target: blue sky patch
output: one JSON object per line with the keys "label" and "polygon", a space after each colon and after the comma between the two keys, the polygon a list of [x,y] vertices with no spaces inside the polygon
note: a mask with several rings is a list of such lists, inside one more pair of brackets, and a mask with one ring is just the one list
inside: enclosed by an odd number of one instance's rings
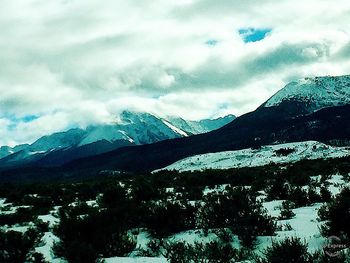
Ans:
{"label": "blue sky patch", "polygon": [[26,115],[22,117],[18,117],[14,115],[4,115],[6,116],[2,116],[2,117],[7,119],[16,124],[20,122],[22,122],[26,123],[30,122],[39,118],[41,116],[33,115]]}
{"label": "blue sky patch", "polygon": [[218,44],[218,41],[214,39],[211,39],[207,41],[204,43],[208,46],[212,46],[210,47],[215,46]]}
{"label": "blue sky patch", "polygon": [[240,35],[245,43],[254,42],[256,42],[264,39],[268,33],[269,33],[273,30],[270,28],[243,28],[238,30],[239,35]]}
{"label": "blue sky patch", "polygon": [[34,120],[39,118],[39,116],[33,115],[27,115],[23,117],[20,119],[24,122],[30,122]]}

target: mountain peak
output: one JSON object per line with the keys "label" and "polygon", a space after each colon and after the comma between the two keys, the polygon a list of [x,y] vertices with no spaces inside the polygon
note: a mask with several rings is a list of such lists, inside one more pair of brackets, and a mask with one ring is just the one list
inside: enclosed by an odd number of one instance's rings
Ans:
{"label": "mountain peak", "polygon": [[350,103],[350,75],[346,75],[342,76],[330,76],[306,78],[291,82],[288,84],[269,99],[263,106],[268,107],[277,106],[284,102],[300,102],[305,104],[308,112],[313,112],[326,107],[341,106]]}
{"label": "mountain peak", "polygon": [[[72,129],[44,136],[40,138],[31,145],[24,145],[12,148],[10,147],[0,147],[0,159],[13,155],[17,160],[24,159],[28,157],[32,158],[36,153],[51,153],[52,150],[57,151],[70,149],[70,152],[75,151],[81,158],[80,148],[85,146],[84,150],[91,146],[90,152],[93,152],[92,148],[96,148],[96,152],[101,153],[104,149],[98,149],[91,144],[99,142],[98,147],[104,147],[108,150],[112,150],[118,147],[122,147],[132,145],[148,144],[174,138],[186,137],[189,135],[207,132],[221,127],[232,120],[228,118],[214,120],[192,121],[188,121],[178,118],[161,118],[146,112],[137,112],[126,110],[119,115],[120,120],[116,123],[108,124],[91,125],[84,129]],[[20,155],[15,153],[22,151]]]}

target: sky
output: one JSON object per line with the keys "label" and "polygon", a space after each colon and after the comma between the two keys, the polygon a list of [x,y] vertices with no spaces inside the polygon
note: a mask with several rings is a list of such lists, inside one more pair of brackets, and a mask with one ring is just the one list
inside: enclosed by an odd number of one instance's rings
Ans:
{"label": "sky", "polygon": [[119,113],[124,109],[149,112],[161,116],[175,115],[192,120],[222,116],[226,114],[240,115],[253,110],[289,82],[299,78],[317,76],[350,74],[350,0],[331,1],[327,0],[266,0],[262,1],[244,0],[179,0],[175,1],[149,0],[103,0],[0,0],[0,146],[31,142],[43,135],[72,128],[116,121]]}

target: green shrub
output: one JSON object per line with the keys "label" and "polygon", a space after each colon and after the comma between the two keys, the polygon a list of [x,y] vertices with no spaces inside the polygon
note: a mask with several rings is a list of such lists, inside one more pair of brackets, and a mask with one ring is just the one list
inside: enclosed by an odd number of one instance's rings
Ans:
{"label": "green shrub", "polygon": [[279,263],[283,262],[300,263],[312,263],[311,259],[311,255],[307,251],[307,244],[300,242],[302,241],[298,238],[291,237],[293,238],[288,238],[279,242],[273,242],[271,246],[267,248],[264,252],[264,258],[261,259],[260,262],[265,263]]}

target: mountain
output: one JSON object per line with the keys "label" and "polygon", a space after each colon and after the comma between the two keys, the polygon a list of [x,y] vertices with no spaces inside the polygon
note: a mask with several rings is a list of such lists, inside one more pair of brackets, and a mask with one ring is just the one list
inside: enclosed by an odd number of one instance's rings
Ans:
{"label": "mountain", "polygon": [[9,155],[22,150],[27,148],[28,146],[28,144],[20,144],[22,145],[18,145],[12,148],[13,147],[5,146],[1,146],[0,149],[0,159],[5,157]]}
{"label": "mountain", "polygon": [[204,133],[218,129],[220,127],[222,127],[231,122],[231,121],[236,117],[232,115],[229,115],[215,119],[206,119],[198,121],[187,121],[181,118],[171,118],[170,116],[169,120],[172,125],[177,127],[183,131],[186,131],[188,135],[192,135]]}
{"label": "mountain", "polygon": [[4,146],[0,147],[0,159],[9,155],[13,153],[13,151],[11,147],[7,146]]}
{"label": "mountain", "polygon": [[[45,178],[48,173],[59,178],[63,175],[73,177],[90,174],[95,176],[102,171],[123,171],[137,173],[150,172],[167,166],[184,158],[200,154],[239,150],[249,148],[260,149],[261,146],[306,141],[317,141],[327,144],[350,145],[350,105],[345,95],[349,90],[349,76],[339,77],[321,77],[305,80],[309,85],[289,84],[254,111],[243,115],[235,119],[221,128],[202,134],[188,136],[184,134],[179,135],[184,132],[189,135],[189,131],[184,131],[184,127],[180,125],[181,121],[176,122],[169,120],[167,126],[177,134],[178,138],[141,145],[121,148],[94,156],[78,159],[47,171],[47,165],[38,161],[32,162],[27,169],[8,170],[2,172],[2,177],[10,178],[11,175],[16,177],[20,173],[22,178],[41,176]],[[135,123],[131,117],[125,119],[125,123]],[[326,84],[309,84],[317,82]],[[300,83],[304,81],[296,81]]]}
{"label": "mountain", "polygon": [[93,173],[103,170],[119,170],[133,172],[149,172],[169,165],[181,159],[199,154],[237,150],[253,147],[258,148],[262,145],[277,144],[291,142],[296,142],[314,140],[326,143],[350,143],[350,105],[332,107],[325,108],[311,114],[296,117],[292,117],[279,106],[268,108],[260,108],[255,111],[239,117],[227,125],[217,130],[204,134],[164,141],[152,144],[133,147],[127,147],[96,156],[77,160],[64,166],[64,169],[71,172],[86,171]]}
{"label": "mountain", "polygon": [[12,166],[37,162],[43,165],[60,165],[64,163],[75,159],[99,154],[122,147],[134,145],[148,144],[164,140],[182,137],[213,130],[221,127],[234,119],[233,115],[228,116],[212,120],[192,121],[187,121],[180,118],[171,117],[169,119],[160,118],[148,113],[142,113],[127,111],[123,111],[119,117],[118,122],[111,124],[105,124],[90,126],[85,129],[78,128],[41,137],[31,145],[24,145],[20,147],[11,148],[6,146],[0,148],[0,166]]}
{"label": "mountain", "polygon": [[299,109],[301,113],[310,113],[326,107],[339,106],[345,105],[350,103],[350,75],[336,77],[332,76],[308,78],[304,78],[290,83],[274,95],[266,102],[261,106],[266,107],[271,107],[280,105],[283,103],[294,103],[299,106],[294,109],[295,110]]}
{"label": "mountain", "polygon": [[122,170],[137,172],[150,171],[164,167],[184,158],[198,154],[225,151],[236,150],[263,145],[315,140],[327,143],[343,143],[348,144],[350,140],[350,103],[344,94],[349,93],[350,78],[346,76],[338,77],[318,77],[295,82],[289,84],[254,111],[241,116],[230,123],[217,130],[207,133],[184,138],[164,141],[149,145],[121,149],[87,159],[82,159],[67,165],[66,169],[92,169],[96,171],[103,169]]}

